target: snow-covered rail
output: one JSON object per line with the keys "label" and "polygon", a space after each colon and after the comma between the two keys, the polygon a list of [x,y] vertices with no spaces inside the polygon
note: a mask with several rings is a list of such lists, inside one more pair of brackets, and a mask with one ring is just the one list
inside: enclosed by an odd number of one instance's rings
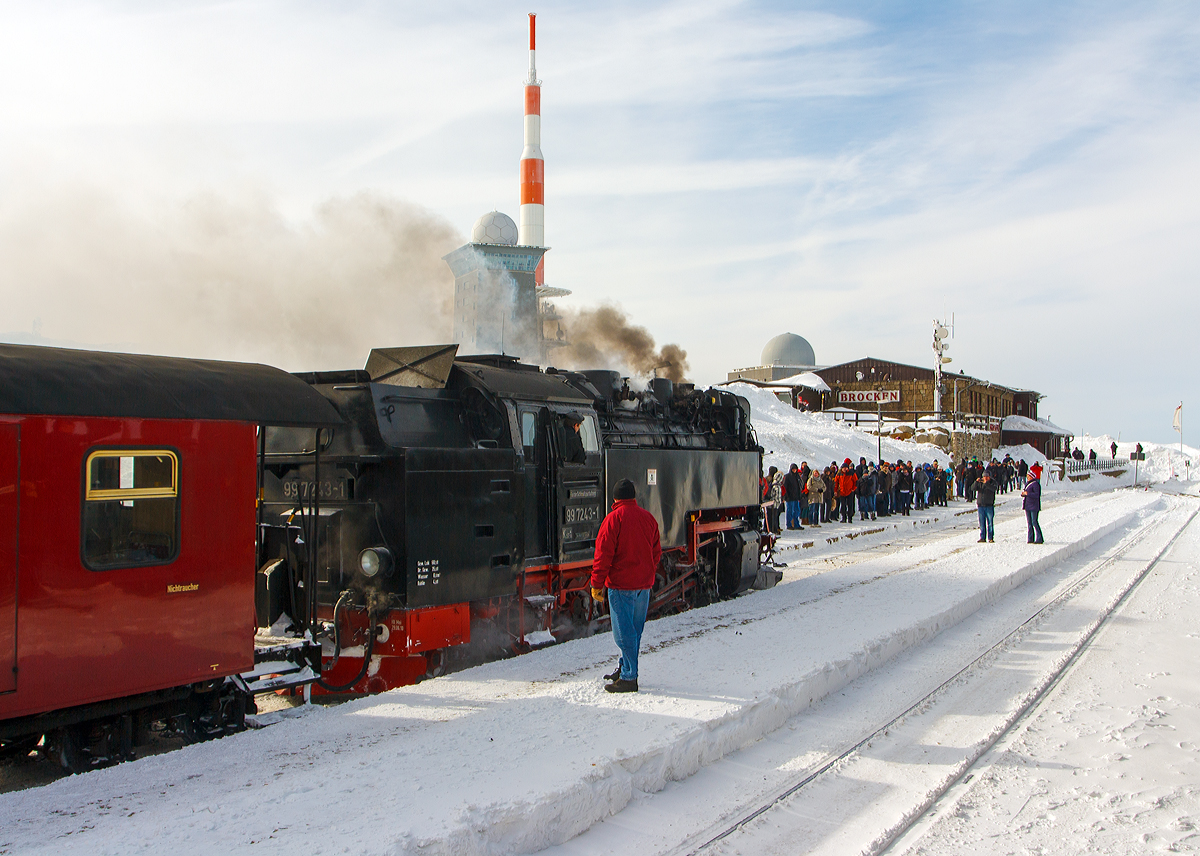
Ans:
{"label": "snow-covered rail", "polygon": [[[915,841],[927,811],[957,785],[969,778],[978,761],[1033,714],[1051,691],[1070,673],[1084,651],[1179,539],[1200,511],[1188,502],[1189,508],[1179,509],[1136,531],[1115,549],[1063,583],[1058,592],[1005,635],[916,700],[841,749],[829,753],[797,774],[795,778],[735,816],[694,834],[667,853],[677,856],[724,852],[726,842],[739,852],[757,852],[756,846],[764,844],[751,830],[743,839],[738,835],[775,811],[792,807],[792,800],[804,790],[821,782],[824,777],[842,775],[861,753],[903,728],[907,720],[931,710],[951,690],[982,679],[1004,654],[1015,650],[1050,616],[1060,611],[1119,562],[1128,562],[1139,549],[1148,545],[1153,555],[1133,558],[1134,567],[1121,570],[1117,587],[1087,623],[1075,629],[1075,638],[1063,646],[1050,669],[1042,673],[1011,708],[1000,713],[984,729],[984,738],[961,747],[962,755],[956,762],[943,762],[939,782],[927,789],[895,821],[874,831],[865,843],[860,834],[850,850],[861,853],[910,852],[908,846]],[[848,843],[844,840],[827,849],[834,853]],[[762,852],[775,852],[768,844]],[[794,852],[809,852],[802,846]]]}

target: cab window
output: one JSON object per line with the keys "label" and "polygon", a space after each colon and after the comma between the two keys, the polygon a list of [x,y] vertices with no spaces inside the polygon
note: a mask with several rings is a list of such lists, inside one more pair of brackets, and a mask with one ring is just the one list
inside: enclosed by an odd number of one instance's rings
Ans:
{"label": "cab window", "polygon": [[588,414],[584,419],[580,426],[580,436],[585,450],[588,454],[599,452],[600,448],[597,429],[594,417]]}
{"label": "cab window", "polygon": [[104,570],[170,563],[177,557],[179,544],[178,457],[174,451],[161,449],[106,449],[92,451],[85,460],[82,532],[82,557],[85,566],[92,570]]}
{"label": "cab window", "polygon": [[536,443],[537,425],[536,413],[527,411],[521,411],[521,425],[522,445],[527,448],[531,449],[535,447]]}

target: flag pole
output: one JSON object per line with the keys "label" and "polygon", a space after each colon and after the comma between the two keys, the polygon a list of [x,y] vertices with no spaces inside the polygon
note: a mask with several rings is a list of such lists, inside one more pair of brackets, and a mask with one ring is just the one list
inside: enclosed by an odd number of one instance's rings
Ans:
{"label": "flag pole", "polygon": [[1180,454],[1183,455],[1183,439],[1182,426],[1183,422],[1182,411],[1183,405],[1182,400],[1175,412],[1173,422],[1173,427],[1180,435]]}

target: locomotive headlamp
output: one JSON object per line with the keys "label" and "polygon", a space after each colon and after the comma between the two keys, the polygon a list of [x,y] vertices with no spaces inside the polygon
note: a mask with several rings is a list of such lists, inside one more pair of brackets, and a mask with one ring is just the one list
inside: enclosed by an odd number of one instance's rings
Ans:
{"label": "locomotive headlamp", "polygon": [[386,547],[376,547],[362,550],[359,556],[359,562],[360,568],[364,575],[370,578],[388,575],[392,569],[393,561],[391,552]]}

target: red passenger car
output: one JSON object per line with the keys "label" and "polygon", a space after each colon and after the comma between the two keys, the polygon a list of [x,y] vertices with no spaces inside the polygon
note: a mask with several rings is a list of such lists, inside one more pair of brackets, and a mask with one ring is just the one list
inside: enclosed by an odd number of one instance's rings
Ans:
{"label": "red passenger car", "polygon": [[226,727],[244,717],[247,695],[230,696],[225,679],[254,668],[257,440],[261,425],[319,426],[341,422],[327,400],[301,381],[280,370],[260,365],[0,345],[0,749],[27,751],[43,736],[69,768],[87,767],[90,759],[127,757],[151,721],[169,718],[186,729]]}

